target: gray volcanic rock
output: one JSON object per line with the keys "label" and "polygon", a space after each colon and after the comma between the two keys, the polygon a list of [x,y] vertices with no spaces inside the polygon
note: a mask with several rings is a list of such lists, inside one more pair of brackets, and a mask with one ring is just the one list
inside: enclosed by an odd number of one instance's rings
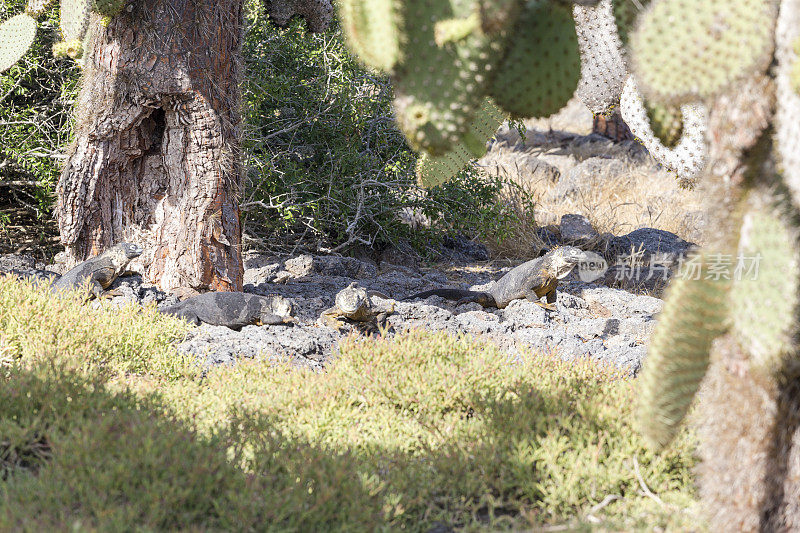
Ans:
{"label": "gray volcanic rock", "polygon": [[279,359],[287,359],[298,365],[321,368],[323,361],[329,358],[339,339],[339,335],[331,329],[314,327],[256,326],[247,326],[238,332],[222,326],[213,326],[204,324],[192,330],[178,346],[180,352],[196,356],[202,365],[230,364],[241,358],[258,358],[275,361]]}
{"label": "gray volcanic rock", "polygon": [[653,228],[641,228],[622,236],[616,237],[610,241],[611,248],[618,254],[628,254],[632,252],[640,254],[643,261],[648,265],[653,258],[668,261],[676,261],[687,254],[694,244],[684,240],[670,232]]}
{"label": "gray volcanic rock", "polygon": [[596,243],[599,239],[599,233],[593,228],[591,224],[585,216],[578,214],[566,214],[561,217],[560,226],[560,232],[562,241],[567,244],[571,244],[577,246]]}

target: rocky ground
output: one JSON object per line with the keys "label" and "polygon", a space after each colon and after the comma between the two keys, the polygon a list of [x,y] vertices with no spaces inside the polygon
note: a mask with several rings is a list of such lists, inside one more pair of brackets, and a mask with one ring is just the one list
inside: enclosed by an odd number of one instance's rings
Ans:
{"label": "rocky ground", "polygon": [[[510,360],[521,356],[521,347],[548,352],[566,359],[586,357],[611,363],[631,373],[637,373],[662,302],[655,296],[663,285],[662,270],[655,270],[649,281],[650,265],[642,262],[638,279],[628,279],[627,275],[636,272],[625,266],[626,252],[632,248],[639,251],[638,258],[679,258],[692,245],[665,231],[645,228],[620,237],[593,235],[582,216],[564,216],[561,225],[547,230],[554,245],[565,243],[591,245],[603,253],[611,266],[607,274],[591,284],[581,281],[575,273],[561,283],[554,313],[526,300],[514,301],[504,310],[486,309],[475,303],[459,305],[435,296],[423,301],[399,301],[404,297],[419,291],[444,287],[486,289],[513,266],[477,260],[486,258],[486,249],[467,241],[451,241],[450,262],[429,268],[355,259],[351,257],[299,255],[285,258],[251,254],[245,258],[245,291],[263,295],[278,294],[294,301],[296,324],[292,326],[247,326],[240,331],[206,325],[192,329],[177,349],[194,355],[205,365],[230,363],[241,357],[254,358],[288,357],[297,364],[320,368],[335,354],[337,343],[347,334],[359,334],[357,325],[346,325],[338,331],[320,321],[321,312],[333,305],[336,292],[355,282],[394,301],[395,312],[387,318],[389,335],[410,328],[479,336],[506,348]],[[169,305],[177,299],[143,283],[138,274],[119,278],[110,289],[116,294],[109,302],[113,306],[129,303]],[[41,269],[30,256],[0,255],[0,271]]]}

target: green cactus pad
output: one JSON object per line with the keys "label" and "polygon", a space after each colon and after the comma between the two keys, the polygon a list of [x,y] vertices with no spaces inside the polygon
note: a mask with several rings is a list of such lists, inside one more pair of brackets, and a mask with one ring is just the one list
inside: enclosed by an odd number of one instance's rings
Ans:
{"label": "green cactus pad", "polygon": [[639,19],[639,23],[631,38],[634,71],[642,91],[650,100],[676,105],[717,95],[743,77],[766,68],[771,60],[773,41],[772,32],[777,14],[777,3],[773,0],[709,0],[703,1],[663,0],[653,4]]}
{"label": "green cactus pad", "polygon": [[366,65],[381,71],[390,71],[398,60],[401,54],[399,43],[398,14],[395,0],[341,0],[338,4],[339,14],[348,47]]}
{"label": "green cactus pad", "polygon": [[395,66],[393,79],[395,88],[395,111],[398,124],[414,150],[423,150],[435,156],[445,154],[465,134],[491,79],[494,64],[503,52],[504,40],[496,35],[490,38],[478,28],[457,41],[437,45],[435,35],[437,23],[470,18],[477,8],[477,3],[473,0],[430,2],[426,0],[409,0],[403,4],[401,39],[406,56]]}
{"label": "green cactus pad", "polygon": [[651,339],[647,357],[638,380],[639,402],[636,422],[641,433],[649,445],[657,449],[665,446],[673,439],[690,407],[708,367],[710,350],[714,339],[723,334],[727,328],[727,298],[731,282],[724,279],[714,279],[713,264],[701,255],[684,263],[684,268],[671,282],[668,288],[663,308]]}
{"label": "green cactus pad", "polygon": [[13,17],[0,25],[0,73],[2,73],[20,60],[30,48],[35,38],[37,26],[36,22],[33,18],[26,14],[21,14]]}
{"label": "green cactus pad", "polygon": [[432,187],[446,182],[463,169],[474,158],[482,157],[486,151],[486,142],[491,139],[506,117],[503,113],[489,98],[485,98],[482,105],[473,118],[469,129],[460,142],[453,145],[452,149],[443,155],[434,157],[424,152],[419,158],[417,164],[417,176],[419,184],[423,187]]}
{"label": "green cactus pad", "polygon": [[759,198],[752,198],[747,202],[752,205],[743,220],[739,250],[742,261],[740,274],[734,277],[731,295],[731,301],[733,332],[743,348],[751,354],[751,361],[756,367],[772,370],[777,368],[787,353],[795,353],[795,336],[797,332],[797,319],[800,272],[797,253],[798,249],[797,232],[777,207]]}
{"label": "green cactus pad", "polygon": [[624,45],[628,44],[630,35],[635,25],[637,18],[644,10],[650,4],[650,0],[612,0],[614,18],[618,29],[619,37]]}
{"label": "green cactus pad", "polygon": [[64,41],[70,41],[74,39],[81,39],[84,35],[88,27],[91,13],[91,6],[89,0],[61,0],[60,23],[62,34]]}
{"label": "green cactus pad", "polygon": [[795,43],[793,48],[794,48],[795,57],[791,69],[790,80],[792,89],[794,90],[795,94],[800,95],[800,38]]}
{"label": "green cactus pad", "polygon": [[486,34],[506,34],[509,23],[514,21],[521,10],[525,1],[523,0],[477,0],[477,11],[480,15],[482,31]]}
{"label": "green cactus pad", "polygon": [[94,11],[104,17],[112,17],[120,13],[126,4],[126,0],[94,0],[93,5]]}
{"label": "green cactus pad", "polygon": [[653,134],[668,148],[673,148],[677,145],[681,138],[683,130],[682,114],[680,109],[665,105],[653,104],[645,102],[645,105],[648,117]]}
{"label": "green cactus pad", "polygon": [[53,0],[28,0],[28,2],[25,9],[25,13],[29,15],[34,18],[41,16],[50,6],[53,2]]}
{"label": "green cactus pad", "polygon": [[64,58],[68,57],[68,43],[64,41],[60,41],[53,44],[52,48],[53,56],[56,58]]}
{"label": "green cactus pad", "polygon": [[84,46],[82,40],[78,39],[74,39],[64,43],[66,50],[66,55],[71,58],[77,60],[82,58],[84,54]]}
{"label": "green cactus pad", "polygon": [[774,123],[777,166],[783,180],[791,192],[795,206],[800,208],[800,119],[800,91],[798,87],[800,80],[800,0],[782,2],[775,33],[775,53],[776,63],[775,70],[776,106]]}
{"label": "green cactus pad", "polygon": [[478,30],[481,24],[479,13],[475,12],[464,18],[460,18],[437,21],[434,28],[434,39],[438,47],[442,47],[449,43],[455,43],[465,39]]}
{"label": "green cactus pad", "polygon": [[552,115],[564,107],[574,94],[581,76],[581,62],[575,26],[570,10],[566,7],[541,0],[530,1],[520,17],[510,41],[509,49],[499,67],[489,93],[501,108],[516,117],[544,117]]}

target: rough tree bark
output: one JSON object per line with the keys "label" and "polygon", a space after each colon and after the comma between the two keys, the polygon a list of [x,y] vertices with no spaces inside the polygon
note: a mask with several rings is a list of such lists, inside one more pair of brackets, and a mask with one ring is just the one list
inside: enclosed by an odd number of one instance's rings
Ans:
{"label": "rough tree bark", "polygon": [[[240,112],[240,49],[242,38],[243,0],[155,0],[132,2],[104,28],[96,17],[86,57],[83,85],[77,106],[75,139],[57,188],[58,200],[56,212],[69,263],[74,264],[122,240],[141,244],[146,252],[131,267],[166,290],[189,288],[197,290],[242,290],[241,232],[238,198],[241,181],[239,157]],[[323,30],[332,16],[331,0],[289,0],[267,2],[267,13],[281,14],[278,22],[285,23],[294,15],[306,16],[312,30]]]}
{"label": "rough tree bark", "polygon": [[593,120],[593,133],[599,134],[615,141],[632,140],[634,137],[628,126],[624,121],[617,107],[607,115],[596,113]]}
{"label": "rough tree bark", "polygon": [[73,262],[80,261],[118,242],[131,240],[146,249],[138,265],[147,279],[158,281],[163,288],[191,287],[196,289],[237,290],[242,285],[241,238],[237,192],[240,185],[238,154],[240,55],[243,0],[158,0],[152,3],[134,2],[105,28],[93,20],[95,31],[86,62],[82,90],[78,101],[75,139],[58,186],[57,215],[62,239]]}

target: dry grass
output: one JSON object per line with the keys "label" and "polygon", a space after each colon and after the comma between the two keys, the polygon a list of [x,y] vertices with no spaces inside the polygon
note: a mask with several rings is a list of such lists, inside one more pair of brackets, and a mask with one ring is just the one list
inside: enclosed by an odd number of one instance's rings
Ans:
{"label": "dry grass", "polygon": [[[513,132],[498,135],[498,142],[509,153],[501,155],[509,162],[501,167],[491,165],[483,168],[486,173],[507,178],[510,182],[501,200],[506,208],[512,210],[517,222],[510,239],[494,239],[487,244],[498,256],[524,256],[530,248],[541,249],[542,243],[535,231],[540,227],[559,224],[562,215],[575,213],[585,215],[598,232],[622,235],[639,228],[648,227],[669,231],[691,242],[699,242],[698,216],[702,209],[702,197],[698,190],[681,189],[674,175],[661,168],[649,157],[631,158],[631,143],[580,142],[580,136],[591,132],[591,114],[574,102],[561,113],[550,118],[526,122],[527,132],[524,141]],[[572,197],[556,198],[552,194],[558,184],[543,176],[531,181],[526,168],[519,168],[519,160],[513,160],[523,155],[536,157],[558,166],[564,180],[570,168],[591,157],[605,157],[619,160],[623,166],[623,172],[605,177],[592,187],[585,187]]]}

